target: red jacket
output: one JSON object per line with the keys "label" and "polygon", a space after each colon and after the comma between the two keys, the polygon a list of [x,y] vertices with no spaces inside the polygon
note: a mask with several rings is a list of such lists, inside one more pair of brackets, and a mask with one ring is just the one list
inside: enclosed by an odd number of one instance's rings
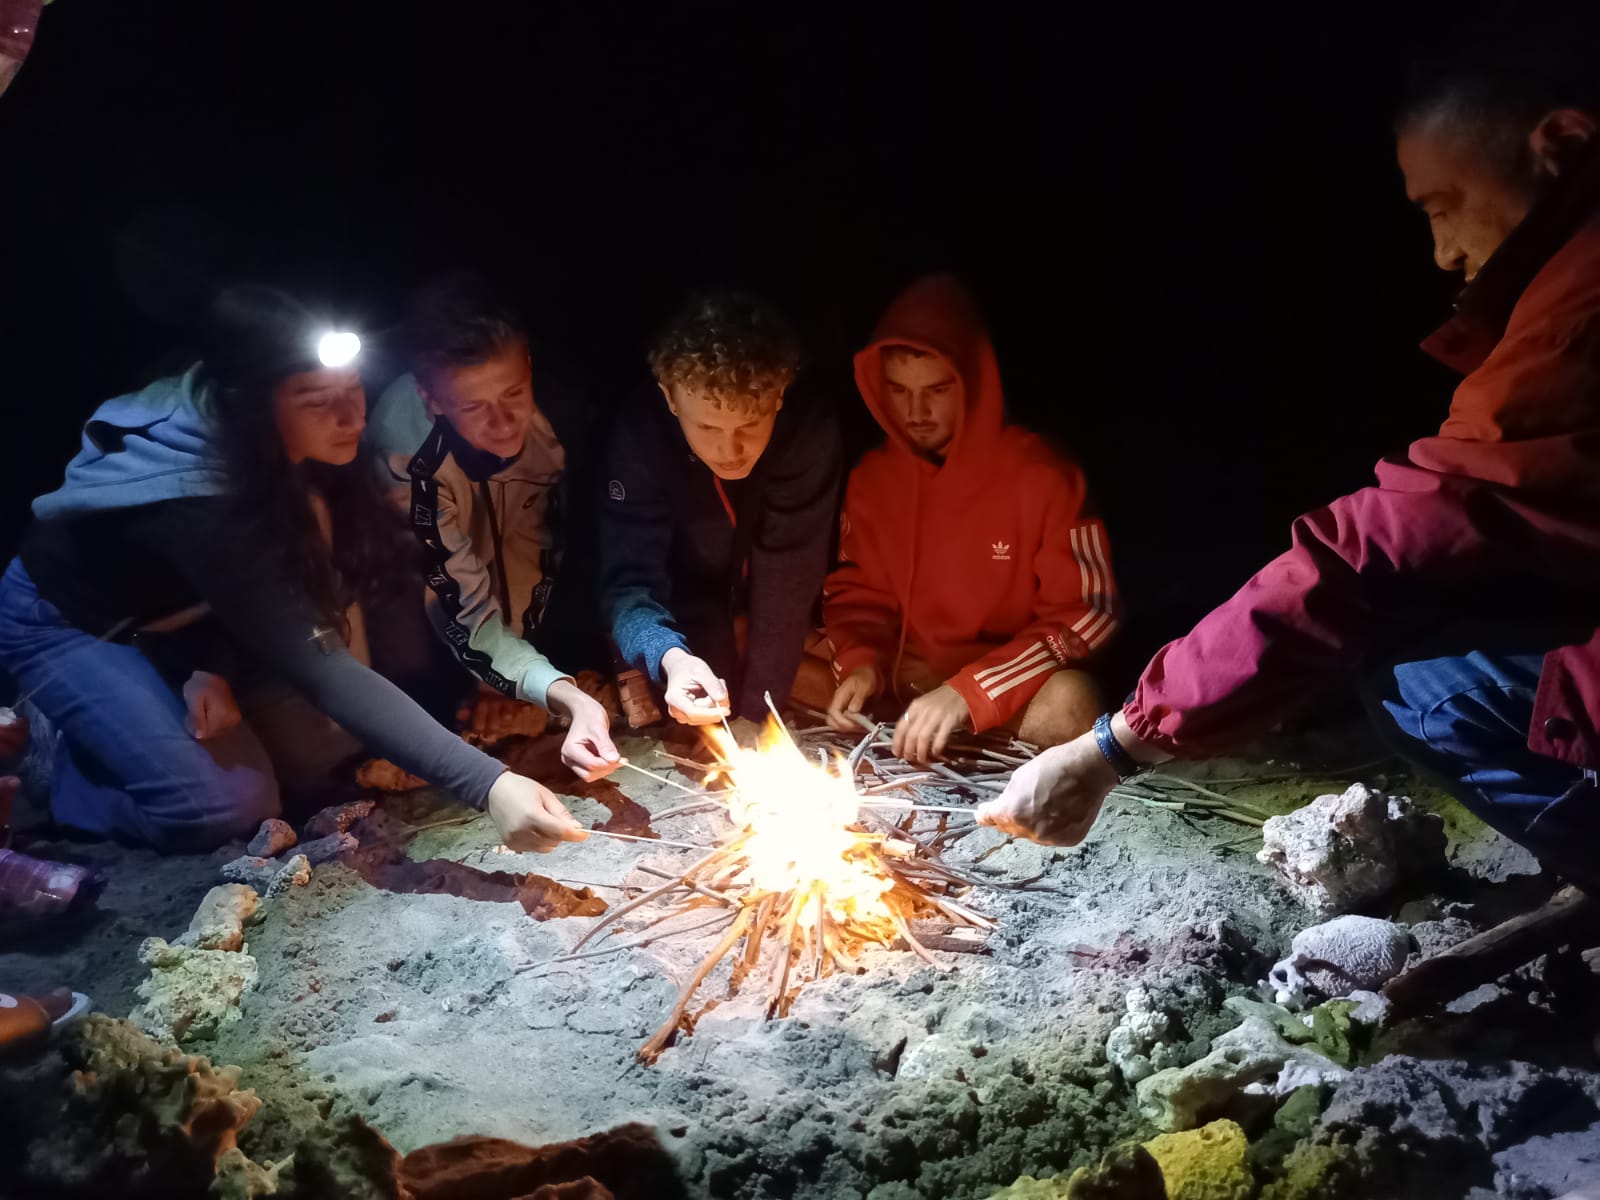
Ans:
{"label": "red jacket", "polygon": [[[850,476],[842,524],[841,562],[827,579],[823,615],[839,674],[872,664],[891,682],[905,651],[925,660],[964,697],[977,731],[1004,723],[1024,708],[1054,670],[1090,656],[1117,628],[1117,600],[1104,526],[1086,513],[1083,473],[1032,433],[1004,424],[1000,376],[992,344],[970,296],[953,277],[937,276],[917,281],[896,299],[855,361],[856,383],[888,442],[867,455]],[[881,348],[888,343],[908,345],[939,355],[960,372],[966,391],[966,411],[942,466],[916,455],[888,416],[882,392]]]}
{"label": "red jacket", "polygon": [[[1162,648],[1147,668],[1125,713],[1134,734],[1178,756],[1217,753],[1269,727],[1316,690],[1357,667],[1370,649],[1398,647],[1420,630],[1464,619],[1549,625],[1553,635],[1538,689],[1528,743],[1533,751],[1588,768],[1600,767],[1600,631],[1600,428],[1600,149],[1516,229],[1464,293],[1456,316],[1423,345],[1440,360],[1465,373],[1440,432],[1377,466],[1377,483],[1297,520],[1291,546],[1185,637]],[[1560,629],[1579,630],[1560,645]]]}

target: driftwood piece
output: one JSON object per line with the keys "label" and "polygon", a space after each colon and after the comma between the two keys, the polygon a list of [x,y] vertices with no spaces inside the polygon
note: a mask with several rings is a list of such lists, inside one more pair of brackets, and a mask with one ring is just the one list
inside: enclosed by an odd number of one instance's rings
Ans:
{"label": "driftwood piece", "polygon": [[1415,965],[1388,983],[1383,990],[1395,1017],[1413,1016],[1442,1005],[1479,985],[1496,979],[1538,956],[1586,936],[1600,937],[1600,906],[1573,885],[1563,888],[1541,907],[1501,923]]}

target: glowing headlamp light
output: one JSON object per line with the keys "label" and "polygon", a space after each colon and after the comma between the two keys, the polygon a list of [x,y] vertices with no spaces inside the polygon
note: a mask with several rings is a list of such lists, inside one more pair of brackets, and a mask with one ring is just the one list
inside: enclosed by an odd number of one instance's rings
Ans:
{"label": "glowing headlamp light", "polygon": [[324,367],[335,368],[347,366],[358,356],[361,348],[360,338],[354,333],[342,331],[330,331],[322,334],[317,343],[317,354],[320,362]]}

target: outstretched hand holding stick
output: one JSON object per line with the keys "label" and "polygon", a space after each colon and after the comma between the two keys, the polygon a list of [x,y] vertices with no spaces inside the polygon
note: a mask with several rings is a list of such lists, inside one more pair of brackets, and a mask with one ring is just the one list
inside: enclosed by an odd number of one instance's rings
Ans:
{"label": "outstretched hand holding stick", "polygon": [[665,695],[670,715],[679,722],[694,726],[716,724],[731,712],[726,684],[704,660],[694,657],[681,648],[673,647],[661,659],[665,678]]}

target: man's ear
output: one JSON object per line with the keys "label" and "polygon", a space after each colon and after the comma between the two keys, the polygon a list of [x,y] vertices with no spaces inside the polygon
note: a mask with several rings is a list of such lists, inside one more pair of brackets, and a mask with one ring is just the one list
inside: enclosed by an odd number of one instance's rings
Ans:
{"label": "man's ear", "polygon": [[669,411],[675,416],[679,416],[679,411],[672,397],[670,390],[667,385],[657,380],[658,386],[666,400]]}
{"label": "man's ear", "polygon": [[1581,109],[1562,108],[1553,110],[1544,116],[1529,135],[1529,147],[1536,169],[1542,174],[1558,177],[1569,168],[1576,155],[1594,139],[1597,129],[1596,116]]}
{"label": "man's ear", "polygon": [[437,418],[442,415],[441,409],[427,388],[418,376],[416,383],[418,393],[423,402],[425,411],[430,418]]}

